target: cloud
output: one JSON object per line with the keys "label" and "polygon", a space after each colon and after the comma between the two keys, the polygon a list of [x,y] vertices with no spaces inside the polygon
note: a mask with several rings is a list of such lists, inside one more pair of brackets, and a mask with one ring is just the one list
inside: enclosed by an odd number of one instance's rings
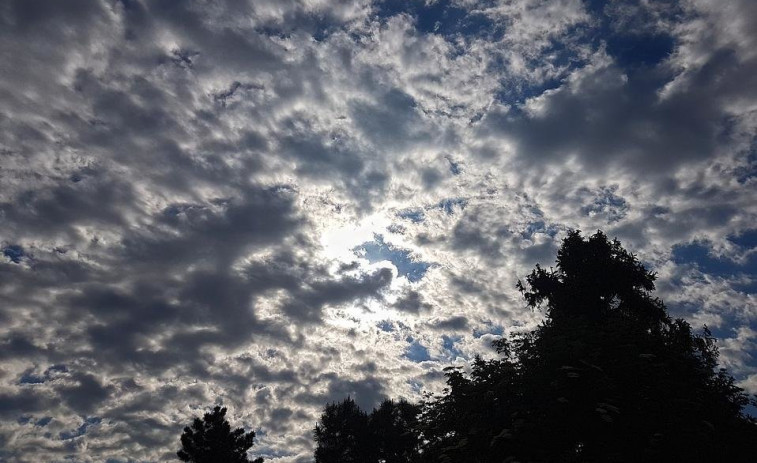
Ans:
{"label": "cloud", "polygon": [[0,458],[9,461],[172,459],[182,427],[214,403],[229,405],[233,420],[259,433],[256,448],[274,462],[308,461],[312,455],[311,428],[324,404],[350,395],[368,410],[384,397],[418,398],[443,386],[442,366],[491,352],[492,339],[536,326],[543,315],[526,309],[514,284],[537,263],[549,267],[567,229],[602,230],[617,238],[659,274],[658,289],[674,314],[710,327],[721,340],[722,358],[743,386],[754,392],[755,278],[755,66],[754,5],[750,1],[614,2],[603,5],[572,0],[394,2],[344,1],[191,2],[131,0],[111,2],[14,1],[0,8],[0,54],[14,57],[0,81],[0,297],[0,448]]}

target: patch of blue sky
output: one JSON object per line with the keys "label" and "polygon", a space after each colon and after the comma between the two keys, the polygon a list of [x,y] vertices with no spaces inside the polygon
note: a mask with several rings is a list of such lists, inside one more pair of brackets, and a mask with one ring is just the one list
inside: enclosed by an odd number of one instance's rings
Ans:
{"label": "patch of blue sky", "polygon": [[407,383],[415,393],[421,393],[423,390],[423,386],[424,386],[422,382],[415,380],[408,380]]}
{"label": "patch of blue sky", "polygon": [[473,330],[473,335],[475,338],[479,338],[485,335],[492,334],[492,335],[501,336],[504,334],[504,328],[500,325],[489,322],[485,324],[485,328],[477,328]]}
{"label": "patch of blue sky", "polygon": [[435,33],[444,36],[451,36],[459,34],[469,36],[485,36],[495,38],[502,34],[502,27],[480,12],[468,10],[449,0],[440,0],[433,2],[425,0],[383,0],[376,3],[376,12],[379,18],[385,19],[401,14],[406,14],[414,18],[416,22],[416,29],[422,33]]}
{"label": "patch of blue sky", "polygon": [[31,370],[29,370],[22,375],[19,380],[19,384],[40,384],[45,382],[49,380],[58,373],[64,373],[68,372],[68,368],[64,365],[60,364],[61,365],[54,365],[48,368],[40,375],[36,374]]}
{"label": "patch of blue sky", "polygon": [[22,425],[27,424],[33,422],[34,426],[39,427],[44,427],[52,421],[52,417],[48,416],[43,417],[35,420],[33,416],[27,415],[23,415],[17,419],[17,423]]}
{"label": "patch of blue sky", "polygon": [[[547,46],[541,50],[541,54],[533,57],[529,59],[529,64],[533,65],[537,65],[546,61],[557,68],[564,68],[563,74],[567,74],[567,71],[587,64],[591,61],[581,50],[583,44],[580,39],[585,29],[583,24],[569,26],[563,37],[556,37],[550,38]],[[573,37],[580,38],[574,41]]]}
{"label": "patch of blue sky", "polygon": [[342,30],[343,24],[331,15],[327,14],[297,14],[291,16],[284,21],[275,23],[269,22],[255,28],[257,32],[268,36],[282,38],[287,38],[293,33],[307,32],[317,41],[322,41],[328,38],[332,33]]}
{"label": "patch of blue sky", "polygon": [[[606,0],[585,2],[595,20],[591,24],[581,23],[570,27],[558,37],[550,39],[549,45],[541,50],[525,63],[528,67],[543,67],[547,63],[561,72],[549,76],[543,80],[519,80],[503,79],[501,88],[495,97],[500,101],[511,106],[511,111],[514,116],[522,115],[522,104],[528,99],[541,95],[546,91],[558,88],[562,85],[565,78],[574,70],[587,64],[586,48],[597,50],[603,47],[621,68],[628,71],[653,67],[667,59],[675,51],[676,41],[671,35],[663,33],[650,27],[618,28],[617,11],[627,11],[622,9],[613,10],[605,8],[608,4]],[[503,62],[492,64],[496,69],[506,69],[507,64]],[[636,22],[640,24],[649,23],[643,19],[636,18]],[[638,76],[649,80],[649,73],[643,73]],[[667,77],[660,75],[660,83],[667,81]],[[629,78],[633,80],[637,74],[630,72]],[[613,16],[608,16],[607,11],[613,12]]]}
{"label": "patch of blue sky", "polygon": [[467,200],[463,198],[448,198],[441,201],[436,206],[441,209],[449,215],[452,215],[456,209],[464,209],[467,205]]}
{"label": "patch of blue sky", "polygon": [[608,53],[615,58],[615,60],[622,68],[631,68],[641,66],[654,66],[665,60],[674,51],[675,45],[675,39],[671,36],[662,34],[650,35],[640,35],[622,34],[608,37],[606,41]]}
{"label": "patch of blue sky", "polygon": [[599,194],[594,199],[591,204],[584,205],[581,209],[582,214],[588,216],[595,216],[597,215],[605,217],[609,223],[615,222],[623,218],[627,213],[629,207],[625,199],[615,194],[616,188],[611,187],[609,188],[603,188]]}
{"label": "patch of blue sky", "polygon": [[[549,44],[525,60],[525,65],[530,68],[538,69],[548,65],[554,72],[547,74],[541,79],[515,79],[511,77],[505,77],[501,82],[501,88],[494,97],[503,103],[510,105],[511,112],[515,115],[523,114],[522,105],[529,98],[537,97],[550,90],[556,89],[562,86],[565,80],[573,71],[586,65],[589,61],[584,49],[588,47],[595,48],[599,45],[592,42],[584,24],[568,27],[563,35],[549,39]],[[491,67],[497,70],[507,70],[507,62],[494,60]],[[571,40],[565,40],[568,36]]]}
{"label": "patch of blue sky", "polygon": [[84,423],[75,430],[73,431],[63,431],[59,433],[59,438],[62,440],[69,440],[84,435],[90,427],[98,424],[103,420],[99,417],[90,417],[85,419]]}
{"label": "patch of blue sky", "polygon": [[[749,277],[746,282],[732,284],[735,290],[750,294],[757,294],[757,253],[750,254],[743,263],[726,258],[715,257],[711,254],[710,249],[705,243],[696,242],[688,244],[674,246],[672,253],[672,260],[677,264],[681,265],[690,264],[696,266],[702,273],[726,278],[743,275]],[[757,234],[754,230],[730,240],[737,240],[741,238],[742,246],[745,250],[753,248]]]}
{"label": "patch of blue sky", "polygon": [[753,141],[750,149],[743,165],[736,170],[737,176],[737,181],[742,184],[743,184],[757,177],[757,137]]}
{"label": "patch of blue sky", "polygon": [[[625,1],[617,1],[612,5],[606,0],[587,0],[584,5],[596,20],[595,27],[587,31],[590,40],[596,48],[604,44],[609,55],[613,57],[618,65],[625,69],[654,66],[660,63],[673,53],[676,45],[675,40],[671,35],[663,33],[656,29],[655,22],[646,17],[646,12],[644,8],[633,8],[635,1],[628,1],[630,8],[617,7]],[[671,7],[670,14],[677,14],[676,9]],[[623,28],[616,27],[620,24],[629,24]],[[607,8],[614,5],[618,8]],[[670,1],[671,5],[676,2]],[[629,15],[622,17],[618,15]]]}
{"label": "patch of blue sky", "polygon": [[162,214],[165,218],[173,219],[179,216],[180,214],[185,213],[194,209],[198,209],[198,206],[191,204],[172,204],[163,209]]}
{"label": "patch of blue sky", "polygon": [[[694,264],[701,272],[718,276],[730,276],[744,273],[753,275],[757,274],[757,255],[752,254],[747,259],[745,263],[739,263],[729,259],[716,257],[711,254],[710,249],[706,244],[698,242],[688,244],[673,246],[672,259],[676,264]],[[750,234],[749,239],[753,239]]]}
{"label": "patch of blue sky", "polygon": [[[743,321],[737,319],[738,316],[722,315],[722,323],[716,325],[712,324],[708,325],[707,326],[713,336],[720,342],[725,339],[736,337],[738,327],[743,326]],[[699,326],[693,325],[692,328],[697,332],[702,333],[704,326]],[[754,363],[754,357],[751,357],[752,361],[746,363]],[[693,310],[701,310],[701,307],[697,307]]]}
{"label": "patch of blue sky", "polygon": [[748,166],[745,166],[739,169],[738,168],[738,173],[737,180],[740,184],[744,184],[753,179],[757,177],[757,162]]}
{"label": "patch of blue sky", "polygon": [[409,209],[405,209],[400,211],[395,215],[400,218],[409,220],[413,223],[419,223],[425,221],[425,215],[423,210],[419,208],[413,208]]}
{"label": "patch of blue sky", "polygon": [[52,417],[48,416],[41,418],[35,422],[35,426],[39,427],[43,427],[50,423],[52,421]]}
{"label": "patch of blue sky", "polygon": [[456,358],[458,357],[463,358],[467,358],[455,345],[462,339],[462,336],[456,335],[451,336],[447,335],[442,335],[442,346],[445,351],[449,353],[451,357]]}
{"label": "patch of blue sky", "polygon": [[748,249],[752,249],[757,248],[757,229],[750,229],[752,230],[747,230],[738,235],[729,237],[728,239],[735,244],[742,248]]}
{"label": "patch of blue sky", "polygon": [[32,374],[34,373],[24,373],[19,380],[19,384],[42,384],[47,380],[43,376]]}
{"label": "patch of blue sky", "polygon": [[65,373],[69,371],[66,365],[62,364],[55,364],[57,365],[53,365],[46,370],[44,374],[61,373]]}
{"label": "patch of blue sky", "polygon": [[383,320],[383,321],[378,322],[376,326],[381,330],[385,332],[393,332],[395,329],[394,325],[391,321],[387,320]]}
{"label": "patch of blue sky", "polygon": [[[702,306],[699,301],[685,300],[666,300],[665,303],[668,313],[675,318],[689,318],[702,311]],[[711,322],[707,325],[714,336],[718,339],[725,339],[733,336],[733,331],[734,327],[739,325],[733,317],[726,313],[720,311],[716,322]],[[692,324],[693,330],[701,332],[703,325]]]}
{"label": "patch of blue sky", "polygon": [[352,250],[355,252],[360,252],[369,262],[374,263],[384,261],[389,261],[397,268],[398,275],[405,276],[410,282],[416,282],[423,278],[432,264],[426,262],[413,260],[411,251],[395,247],[389,244],[384,242],[382,235],[374,235],[374,241],[365,243]]}
{"label": "patch of blue sky", "polygon": [[14,263],[20,263],[22,258],[26,255],[22,246],[16,245],[7,245],[3,250],[3,255],[8,258]]}
{"label": "patch of blue sky", "polygon": [[528,223],[525,228],[521,233],[521,235],[524,239],[528,239],[532,238],[535,234],[539,233],[549,235],[547,236],[554,237],[559,232],[559,228],[555,225],[548,225],[543,221],[539,220],[534,222]]}
{"label": "patch of blue sky", "polygon": [[562,85],[562,78],[550,78],[543,81],[531,81],[503,82],[499,90],[494,96],[500,102],[511,105],[511,112],[515,114],[522,114],[523,112],[521,105],[529,98],[540,96],[546,91],[558,88]]}
{"label": "patch of blue sky", "polygon": [[417,341],[412,338],[408,338],[407,341],[410,343],[403,356],[414,362],[418,363],[426,361],[431,360],[429,353],[428,348],[424,346]]}
{"label": "patch of blue sky", "polygon": [[[468,201],[463,198],[445,198],[438,203],[432,206],[425,206],[426,210],[437,208],[443,210],[446,214],[450,215],[454,214],[456,210],[463,210],[467,205]],[[414,223],[419,223],[425,221],[425,216],[424,209],[418,208],[407,208],[396,213],[397,217],[408,220]],[[454,169],[459,169],[456,164]]]}
{"label": "patch of blue sky", "polygon": [[448,157],[446,158],[450,166],[449,167],[450,172],[454,175],[458,175],[462,173],[461,166],[460,168],[460,163],[453,161],[452,158]]}
{"label": "patch of blue sky", "polygon": [[[580,42],[567,41],[555,38],[549,40],[550,44],[525,62],[528,67],[539,68],[547,64],[560,71],[556,74],[549,75],[542,80],[533,79],[511,80],[503,79],[501,90],[497,93],[496,98],[504,103],[513,105],[510,109],[517,114],[521,111],[520,105],[530,98],[537,97],[548,91],[561,87],[565,79],[573,70],[582,67],[588,63],[588,58],[581,51]],[[575,26],[566,31],[567,36],[580,38],[584,35],[583,28]],[[505,66],[504,62],[501,67]]]}

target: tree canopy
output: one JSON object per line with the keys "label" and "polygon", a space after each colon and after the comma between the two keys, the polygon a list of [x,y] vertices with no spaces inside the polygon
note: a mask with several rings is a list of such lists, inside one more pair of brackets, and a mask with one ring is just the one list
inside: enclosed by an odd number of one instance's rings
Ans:
{"label": "tree canopy", "polygon": [[247,451],[253,446],[255,431],[246,432],[241,427],[232,431],[229,423],[224,416],[228,410],[224,407],[216,406],[211,412],[205,413],[202,419],[196,417],[190,427],[185,427],[181,439],[182,448],[177,453],[178,458],[184,462],[197,463],[263,463],[263,458],[258,458],[250,462],[247,456]]}
{"label": "tree canopy", "polygon": [[397,401],[386,400],[369,414],[360,409],[354,401],[349,397],[343,401],[327,405],[314,433],[316,443],[315,458],[316,463],[410,463],[415,461],[419,449],[420,437],[417,424],[420,407],[403,400]]}
{"label": "tree canopy", "polygon": [[[328,406],[316,431],[316,461],[321,463],[357,461],[456,462],[586,462],[753,461],[757,451],[757,422],[742,411],[751,400],[724,369],[718,369],[718,353],[715,340],[706,326],[698,334],[684,319],[671,319],[663,302],[653,295],[655,276],[616,240],[610,240],[600,231],[586,239],[576,230],[563,240],[554,269],[537,266],[518,286],[529,308],[544,310],[545,320],[533,331],[513,335],[494,342],[500,357],[492,360],[476,358],[467,373],[459,367],[446,368],[447,386],[442,395],[432,396],[421,404],[421,413],[406,421],[406,431],[413,435],[403,460],[390,460],[375,453],[376,436],[391,435],[393,423],[369,425],[374,420],[358,410],[353,401]],[[367,451],[360,460],[331,458],[325,452],[348,445],[342,456]]]}
{"label": "tree canopy", "polygon": [[577,230],[566,237],[557,256],[556,267],[548,270],[538,266],[518,286],[530,308],[544,308],[547,319],[535,330],[495,342],[501,359],[485,361],[477,358],[469,375],[454,369],[448,372],[447,392],[427,403],[424,411],[422,431],[427,442],[425,456],[432,461],[488,462],[493,461],[593,461],[616,462],[655,461],[752,461],[757,437],[755,422],[741,411],[750,400],[724,370],[716,370],[718,354],[715,341],[706,327],[697,335],[685,320],[670,318],[662,301],[653,295],[655,275],[646,270],[636,257],[600,232],[585,239]]}

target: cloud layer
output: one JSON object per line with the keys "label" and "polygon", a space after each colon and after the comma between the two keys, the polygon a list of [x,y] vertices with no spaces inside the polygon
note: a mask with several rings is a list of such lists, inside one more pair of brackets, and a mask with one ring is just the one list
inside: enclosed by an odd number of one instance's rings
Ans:
{"label": "cloud layer", "polygon": [[757,392],[757,204],[757,51],[757,7],[750,1],[599,2],[574,0],[302,1],[69,1],[15,0],[0,6],[0,248],[0,461],[171,461],[183,426],[213,403],[228,405],[233,422],[257,430],[257,453],[276,463],[312,461],[311,431],[324,404],[350,395],[366,409],[388,396],[415,399],[440,387],[442,367],[490,353],[491,339],[538,324],[541,314],[526,311],[514,284],[538,262],[549,266],[567,229],[606,230],[659,274],[658,290],[673,314],[710,327],[719,338],[723,362],[750,392]]}

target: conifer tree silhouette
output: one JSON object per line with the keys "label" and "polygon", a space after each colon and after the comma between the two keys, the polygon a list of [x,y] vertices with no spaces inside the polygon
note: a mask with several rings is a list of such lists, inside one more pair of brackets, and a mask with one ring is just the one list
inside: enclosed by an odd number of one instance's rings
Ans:
{"label": "conifer tree silhouette", "polygon": [[247,452],[253,445],[255,434],[253,430],[245,434],[244,429],[239,428],[232,431],[229,423],[225,417],[227,411],[226,407],[216,406],[211,412],[205,413],[202,419],[196,417],[190,427],[185,427],[181,439],[182,449],[177,452],[178,458],[184,462],[197,463],[263,463],[263,458],[258,458],[250,462],[247,456]]}
{"label": "conifer tree silhouette", "polygon": [[314,436],[316,444],[315,457],[316,463],[369,463],[375,458],[375,450],[374,443],[370,437],[368,425],[368,415],[348,396],[343,402],[327,405],[314,431]]}

